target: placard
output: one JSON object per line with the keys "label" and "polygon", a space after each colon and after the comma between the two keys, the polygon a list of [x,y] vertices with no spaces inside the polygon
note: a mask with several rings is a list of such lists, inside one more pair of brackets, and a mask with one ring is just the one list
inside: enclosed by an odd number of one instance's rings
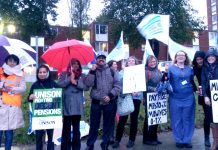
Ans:
{"label": "placard", "polygon": [[159,94],[155,92],[151,93],[147,93],[147,110],[148,124],[149,126],[152,125],[160,124],[168,122],[167,121],[167,103],[168,95],[166,94]]}
{"label": "placard", "polygon": [[210,80],[210,85],[211,97],[212,107],[213,121],[214,123],[218,123],[218,108],[217,110],[218,106],[218,80]]}
{"label": "placard", "polygon": [[144,64],[140,64],[142,65],[138,65],[127,67],[124,68],[123,81],[123,94],[131,93],[135,92],[146,91],[146,86],[145,73],[145,69]]}
{"label": "placard", "polygon": [[33,112],[32,125],[32,129],[35,130],[48,129],[61,128],[62,126],[62,89],[58,88],[54,89],[37,89],[33,91],[35,96],[36,96],[36,99],[33,100],[32,108]]}

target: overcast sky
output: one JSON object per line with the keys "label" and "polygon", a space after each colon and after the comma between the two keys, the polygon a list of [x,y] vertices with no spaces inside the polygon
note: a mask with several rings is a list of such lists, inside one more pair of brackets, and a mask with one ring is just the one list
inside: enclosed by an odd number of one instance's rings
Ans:
{"label": "overcast sky", "polygon": [[[58,14],[59,14],[56,21],[55,22],[51,21],[49,22],[54,25],[59,25],[68,26],[70,24],[68,7],[67,2],[69,0],[60,0],[60,1],[57,5],[58,9],[57,10]],[[195,9],[199,11],[198,15],[199,17],[203,17],[204,19],[205,24],[207,24],[207,19],[206,4],[206,0],[191,0],[191,3],[194,8]],[[91,0],[90,6],[90,10],[89,15],[91,16],[92,20],[96,18],[100,13],[102,8],[103,8],[102,0]]]}

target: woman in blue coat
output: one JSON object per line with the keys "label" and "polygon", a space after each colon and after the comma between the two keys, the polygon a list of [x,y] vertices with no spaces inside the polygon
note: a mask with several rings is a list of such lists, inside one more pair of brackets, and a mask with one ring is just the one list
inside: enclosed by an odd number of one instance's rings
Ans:
{"label": "woman in blue coat", "polygon": [[174,137],[176,141],[176,147],[181,148],[185,147],[186,148],[192,148],[192,146],[191,142],[194,131],[195,119],[195,102],[194,91],[196,91],[196,86],[195,86],[193,78],[194,78],[193,69],[189,66],[190,62],[187,53],[186,54],[183,50],[177,52],[174,59],[174,63],[169,69],[169,74],[168,72],[170,84],[172,85],[173,91],[169,96],[169,105],[171,124],[172,129]]}

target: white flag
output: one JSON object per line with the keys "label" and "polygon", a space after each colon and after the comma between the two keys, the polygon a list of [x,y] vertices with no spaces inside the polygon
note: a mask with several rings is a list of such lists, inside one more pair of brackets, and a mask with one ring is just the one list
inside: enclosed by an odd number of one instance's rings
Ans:
{"label": "white flag", "polygon": [[141,22],[137,27],[138,30],[142,35],[144,37],[147,39],[157,39],[157,40],[162,42],[168,45],[169,35],[169,15],[168,15],[150,14],[146,16],[145,16]]}
{"label": "white flag", "polygon": [[146,40],[145,51],[144,50],[143,60],[143,64],[146,64],[147,58],[149,55],[153,55],[154,57],[154,54],[149,42],[147,38]]}
{"label": "white flag", "polygon": [[196,51],[197,50],[191,47],[186,47],[182,45],[177,43],[170,38],[169,39],[168,52],[172,60],[173,60],[177,52],[181,50],[187,53],[188,56],[190,60],[194,60],[193,59]]}
{"label": "white flag", "polygon": [[123,59],[125,59],[125,51],[123,39],[123,31],[121,31],[121,35],[119,40],[117,44],[114,49],[110,52],[106,59],[107,62],[111,60],[119,61]]}

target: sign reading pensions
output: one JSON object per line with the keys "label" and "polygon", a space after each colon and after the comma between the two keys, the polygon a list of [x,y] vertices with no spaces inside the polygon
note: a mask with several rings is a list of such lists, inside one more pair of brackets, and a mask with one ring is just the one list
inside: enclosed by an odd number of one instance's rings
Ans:
{"label": "sign reading pensions", "polygon": [[218,123],[218,108],[217,110],[218,106],[218,80],[210,80],[210,84],[211,98],[212,106],[213,120],[214,123]]}
{"label": "sign reading pensions", "polygon": [[147,93],[147,111],[148,123],[149,127],[150,125],[154,125],[164,123],[168,122],[167,121],[167,101],[168,95],[166,94],[159,94],[155,92],[153,93]]}
{"label": "sign reading pensions", "polygon": [[33,130],[48,129],[57,128],[61,128],[62,126],[62,89],[56,88],[58,89],[38,89],[34,90],[34,95],[37,97],[34,100],[32,105],[33,111],[32,126]]}

